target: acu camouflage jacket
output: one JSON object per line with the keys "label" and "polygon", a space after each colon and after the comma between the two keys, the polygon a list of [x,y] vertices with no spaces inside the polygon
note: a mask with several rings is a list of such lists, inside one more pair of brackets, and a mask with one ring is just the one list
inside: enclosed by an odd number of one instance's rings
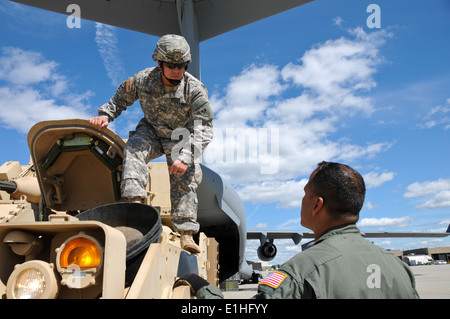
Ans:
{"label": "acu camouflage jacket", "polygon": [[[157,68],[148,68],[137,73],[119,85],[115,94],[110,101],[99,108],[98,114],[111,122],[139,98],[146,122],[154,129],[157,136],[162,139],[172,139],[172,134],[177,129],[182,129],[175,132],[173,139],[179,140],[181,134],[188,139],[183,139],[185,146],[180,153],[180,159],[189,165],[192,161],[192,154],[196,158],[200,156],[202,152],[212,139],[213,135],[212,120],[214,116],[210,106],[206,87],[198,80],[186,71],[180,84],[167,92],[161,78],[161,70]],[[189,146],[195,146],[195,151]]]}

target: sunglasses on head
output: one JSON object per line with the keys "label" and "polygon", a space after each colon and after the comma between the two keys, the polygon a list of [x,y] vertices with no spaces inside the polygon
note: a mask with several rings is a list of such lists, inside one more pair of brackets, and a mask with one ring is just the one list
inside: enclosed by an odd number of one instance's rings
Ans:
{"label": "sunglasses on head", "polygon": [[183,63],[179,64],[164,62],[165,65],[170,69],[176,69],[174,68],[182,69],[186,67],[188,63]]}

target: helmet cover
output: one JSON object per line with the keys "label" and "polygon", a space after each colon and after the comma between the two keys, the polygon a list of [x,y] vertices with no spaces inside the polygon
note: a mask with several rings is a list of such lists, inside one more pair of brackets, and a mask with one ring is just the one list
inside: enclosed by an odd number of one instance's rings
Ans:
{"label": "helmet cover", "polygon": [[169,34],[161,37],[158,41],[154,52],[153,53],[152,57],[154,61],[160,61],[177,64],[186,63],[190,62],[191,58],[190,49],[189,45],[184,37],[177,35],[173,34]]}

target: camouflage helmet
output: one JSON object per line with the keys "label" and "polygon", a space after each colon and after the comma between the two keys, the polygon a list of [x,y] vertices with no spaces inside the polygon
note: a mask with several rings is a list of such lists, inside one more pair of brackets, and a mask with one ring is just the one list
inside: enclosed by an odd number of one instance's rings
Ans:
{"label": "camouflage helmet", "polygon": [[152,57],[154,61],[160,61],[177,64],[190,62],[191,58],[190,49],[189,45],[184,37],[177,35],[173,34],[169,34],[161,37],[158,41],[154,52],[153,53]]}

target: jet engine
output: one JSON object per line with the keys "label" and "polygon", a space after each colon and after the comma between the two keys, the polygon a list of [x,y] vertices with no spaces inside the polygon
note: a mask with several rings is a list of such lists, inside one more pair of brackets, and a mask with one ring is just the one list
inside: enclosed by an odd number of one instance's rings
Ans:
{"label": "jet engine", "polygon": [[263,261],[270,261],[276,256],[277,250],[276,246],[273,243],[273,241],[266,241],[266,242],[258,247],[257,252],[258,258]]}

